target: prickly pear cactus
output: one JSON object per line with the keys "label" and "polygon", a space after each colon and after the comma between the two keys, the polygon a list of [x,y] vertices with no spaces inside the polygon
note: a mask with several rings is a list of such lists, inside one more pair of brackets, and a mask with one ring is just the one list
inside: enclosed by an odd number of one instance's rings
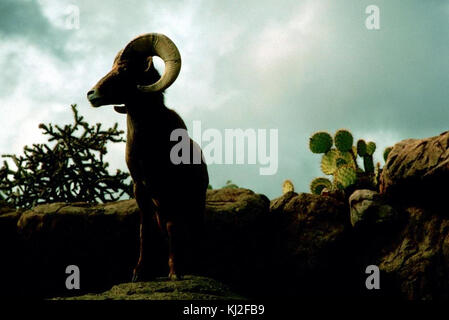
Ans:
{"label": "prickly pear cactus", "polygon": [[391,151],[394,148],[392,147],[388,147],[384,149],[383,155],[384,161],[387,162],[388,156]]}
{"label": "prickly pear cactus", "polygon": [[343,158],[339,157],[338,159],[337,157],[336,163],[336,167],[338,168],[344,165],[347,165],[348,164],[346,160]]}
{"label": "prickly pear cactus", "polygon": [[330,175],[334,174],[338,167],[342,165],[349,165],[355,168],[356,166],[355,162],[351,153],[352,152],[342,152],[336,149],[330,149],[327,153],[323,155],[321,162],[321,169],[324,174]]}
{"label": "prickly pear cactus", "polygon": [[357,141],[357,153],[360,157],[364,157],[367,153],[367,146],[365,140],[361,139]]}
{"label": "prickly pear cactus", "polygon": [[367,145],[366,149],[366,153],[371,156],[373,155],[376,149],[376,144],[373,142],[368,142]]}
{"label": "prickly pear cactus", "polygon": [[322,156],[321,165],[321,169],[324,174],[331,175],[336,171],[337,167],[337,166],[336,162],[338,157],[338,153],[336,149],[331,149],[326,153]]}
{"label": "prickly pear cactus", "polygon": [[338,168],[334,175],[334,183],[338,189],[344,189],[356,183],[357,178],[356,171],[353,166],[345,165]]}
{"label": "prickly pear cactus", "polygon": [[332,190],[332,182],[328,179],[323,177],[320,177],[313,179],[310,185],[310,189],[313,194],[320,195],[323,189],[326,188],[330,190],[331,188]]}
{"label": "prickly pear cactus", "polygon": [[343,129],[339,129],[336,133],[334,137],[334,142],[336,147],[339,151],[346,152],[351,151],[353,146],[353,137],[351,133],[347,130]]}
{"label": "prickly pear cactus", "polygon": [[328,132],[320,131],[322,132],[317,132],[310,137],[309,142],[309,146],[310,150],[314,153],[327,153],[331,148],[333,144],[333,141],[331,136]]}
{"label": "prickly pear cactus", "polygon": [[293,183],[289,180],[285,180],[283,183],[282,188],[282,193],[285,194],[288,192],[294,192],[294,187]]}
{"label": "prickly pear cactus", "polygon": [[374,168],[373,157],[369,155],[365,155],[363,158],[363,161],[366,174],[367,173],[374,173]]}
{"label": "prickly pear cactus", "polygon": [[377,162],[376,165],[374,176],[374,184],[377,185],[380,183],[380,176],[382,172],[381,166],[380,162]]}
{"label": "prickly pear cactus", "polygon": [[357,167],[356,163],[353,156],[352,152],[342,152],[340,151],[338,155],[340,159],[341,158],[344,159],[346,163],[347,164],[355,168]]}
{"label": "prickly pear cactus", "polygon": [[[376,149],[376,145],[373,141],[367,142],[362,139],[358,140],[356,146],[352,146],[354,141],[352,133],[345,129],[340,129],[335,134],[333,140],[330,134],[322,131],[313,134],[309,141],[309,145],[312,152],[317,153],[323,153],[321,161],[321,169],[324,174],[333,176],[333,182],[326,178],[317,178],[312,181],[311,186],[311,193],[320,194],[324,188],[331,191],[339,189],[343,190],[355,184],[359,187],[374,188],[378,186],[381,169],[379,163],[375,168],[373,159],[373,155]],[[363,158],[363,169],[358,166],[357,157]],[[391,148],[387,148],[384,152],[384,159],[387,158]]]}

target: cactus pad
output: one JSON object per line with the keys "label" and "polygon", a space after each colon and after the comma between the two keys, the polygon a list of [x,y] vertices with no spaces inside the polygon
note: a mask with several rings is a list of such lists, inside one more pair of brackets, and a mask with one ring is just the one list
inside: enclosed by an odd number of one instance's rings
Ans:
{"label": "cactus pad", "polygon": [[330,175],[334,173],[337,168],[336,161],[338,157],[338,152],[336,149],[332,149],[323,155],[321,163],[321,169],[324,174]]}
{"label": "cactus pad", "polygon": [[353,166],[354,168],[356,167],[355,162],[353,156],[351,152],[339,152],[338,155],[338,157],[344,159],[348,165]]}
{"label": "cactus pad", "polygon": [[282,193],[285,194],[289,192],[294,192],[294,187],[293,183],[289,180],[285,180],[283,183],[282,188]]}
{"label": "cactus pad", "polygon": [[388,156],[391,151],[394,148],[390,147],[386,147],[388,148],[385,148],[383,155],[384,161],[387,162]]}
{"label": "cactus pad", "polygon": [[310,187],[311,192],[314,194],[320,195],[323,189],[326,188],[330,189],[332,188],[332,184],[330,180],[326,178],[322,177],[318,177],[320,178],[316,178],[311,182]]}
{"label": "cactus pad", "polygon": [[339,129],[336,133],[334,137],[334,143],[338,150],[344,152],[353,150],[352,149],[353,141],[353,137],[351,133],[349,131],[344,129]]}
{"label": "cactus pad", "polygon": [[360,139],[357,143],[357,154],[362,157],[366,155],[367,151],[367,145],[365,141],[366,140]]}
{"label": "cactus pad", "polygon": [[368,173],[374,173],[374,168],[373,157],[370,155],[365,155],[363,158],[365,172]]}
{"label": "cactus pad", "polygon": [[336,149],[332,149],[323,155],[321,163],[321,169],[324,174],[330,175],[334,174],[338,167],[342,165],[349,165],[355,167],[354,160],[350,152],[341,152]]}
{"label": "cactus pad", "polygon": [[373,142],[368,142],[367,145],[366,151],[367,155],[372,156],[374,153],[376,149],[376,144]]}
{"label": "cactus pad", "polygon": [[338,157],[336,161],[336,167],[338,168],[344,165],[347,165],[348,164],[346,160],[344,158]]}
{"label": "cactus pad", "polygon": [[317,132],[310,137],[309,142],[309,146],[310,150],[314,153],[324,153],[328,152],[331,148],[333,143],[331,135],[329,133],[322,131],[318,132]]}
{"label": "cactus pad", "polygon": [[356,171],[352,166],[348,165],[344,165],[344,166],[339,167],[336,171],[334,175],[334,181],[336,185],[339,189],[343,189],[355,183],[357,178]]}
{"label": "cactus pad", "polygon": [[380,183],[380,175],[382,171],[381,169],[381,165],[379,161],[378,163],[377,161],[375,170],[374,175],[374,181],[373,181],[376,186]]}

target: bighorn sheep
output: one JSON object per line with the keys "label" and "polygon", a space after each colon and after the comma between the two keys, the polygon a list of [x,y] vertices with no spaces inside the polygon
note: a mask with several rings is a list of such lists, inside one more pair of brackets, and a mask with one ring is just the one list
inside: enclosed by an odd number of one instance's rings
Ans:
{"label": "bighorn sheep", "polygon": [[[181,62],[180,54],[174,43],[163,34],[149,33],[136,38],[117,54],[111,71],[98,82],[86,95],[93,107],[115,104],[122,104],[114,107],[117,112],[127,114],[127,128],[126,161],[134,183],[134,193],[140,212],[140,255],[133,273],[133,282],[149,276],[146,263],[146,232],[149,219],[154,218],[162,232],[167,233],[169,248],[168,262],[170,279],[175,280],[182,276],[187,258],[186,243],[193,244],[189,240],[198,236],[201,231],[205,205],[205,196],[209,180],[206,165],[202,157],[200,148],[190,139],[191,157],[199,156],[201,160],[199,164],[175,164],[171,161],[170,154],[172,148],[177,142],[170,139],[171,132],[177,129],[186,129],[186,125],[178,114],[164,105],[163,91],[173,83],[180,72]],[[152,61],[152,56],[159,56],[165,63],[165,70],[161,78]]]}

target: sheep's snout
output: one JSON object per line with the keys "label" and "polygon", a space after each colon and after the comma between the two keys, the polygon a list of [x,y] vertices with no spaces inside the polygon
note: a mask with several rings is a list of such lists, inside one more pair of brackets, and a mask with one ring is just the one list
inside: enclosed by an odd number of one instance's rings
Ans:
{"label": "sheep's snout", "polygon": [[89,101],[93,107],[98,107],[102,105],[102,98],[97,89],[92,89],[87,93],[87,97]]}

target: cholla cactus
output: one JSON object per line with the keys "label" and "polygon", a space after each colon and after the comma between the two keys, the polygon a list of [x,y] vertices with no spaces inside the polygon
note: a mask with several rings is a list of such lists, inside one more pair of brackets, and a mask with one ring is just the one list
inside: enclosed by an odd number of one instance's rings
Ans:
{"label": "cholla cactus", "polygon": [[25,146],[23,155],[3,155],[6,159],[0,169],[0,199],[4,199],[12,206],[19,208],[30,208],[39,204],[55,202],[101,202],[116,201],[124,197],[133,197],[132,186],[128,173],[117,170],[115,174],[109,172],[107,163],[104,158],[107,153],[107,146],[109,142],[116,143],[124,142],[123,131],[119,130],[117,122],[113,127],[105,129],[99,123],[95,125],[89,124],[79,113],[76,105],[72,105],[73,123],[67,124],[63,126],[51,124],[42,124],[38,126],[47,138],[47,143]]}
{"label": "cholla cactus", "polygon": [[285,180],[283,183],[282,188],[282,194],[285,194],[289,192],[294,192],[294,187],[293,183],[289,180]]}
{"label": "cholla cactus", "polygon": [[[335,133],[334,138],[327,132],[321,131],[314,134],[310,137],[309,144],[310,150],[314,153],[322,153],[321,165],[321,169],[324,174],[333,176],[333,182],[326,178],[317,178],[312,181],[310,186],[312,194],[320,194],[324,188],[329,190],[344,189],[356,184],[368,185],[372,187],[377,186],[379,172],[381,171],[380,167],[374,168],[373,155],[376,149],[376,144],[373,142],[367,142],[362,139],[358,140],[356,146],[353,146],[354,140],[352,133],[348,130],[344,129],[340,129]],[[363,159],[363,170],[359,166],[357,162],[357,155]]]}

